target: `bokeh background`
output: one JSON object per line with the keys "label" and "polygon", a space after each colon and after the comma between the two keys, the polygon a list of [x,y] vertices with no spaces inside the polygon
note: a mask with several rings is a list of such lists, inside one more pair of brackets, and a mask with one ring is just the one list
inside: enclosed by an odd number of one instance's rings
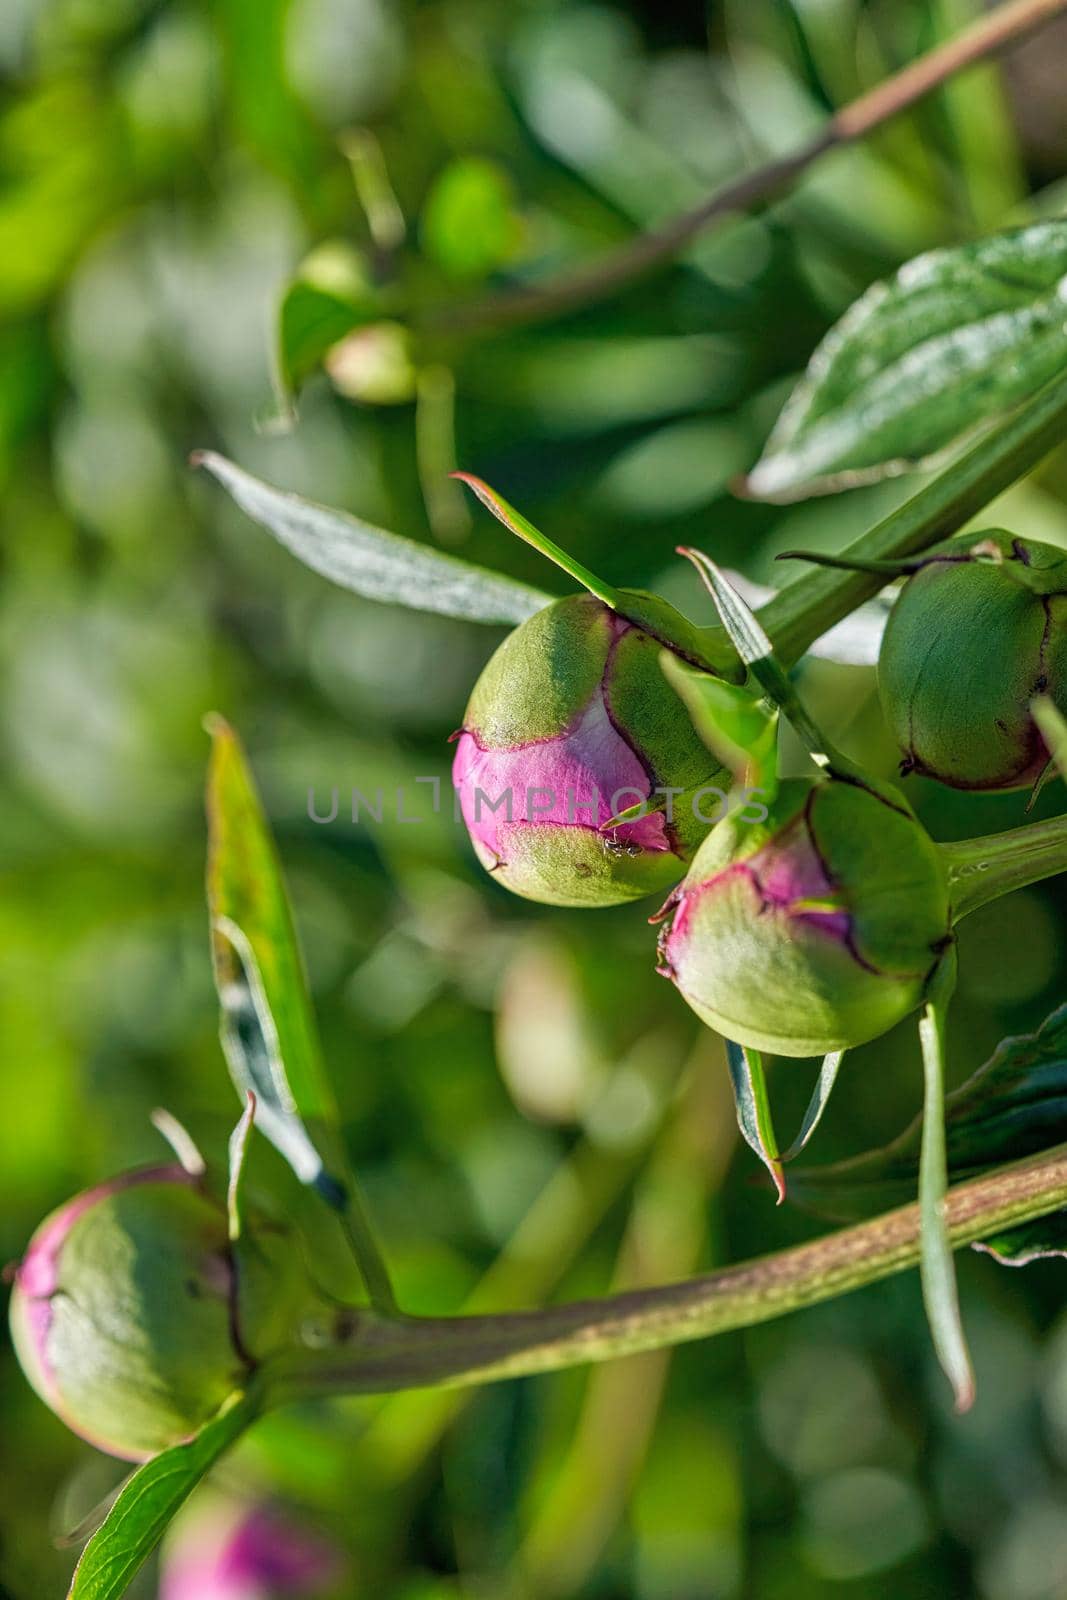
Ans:
{"label": "bokeh background", "polygon": [[[1053,27],[1001,67],[978,69],[863,145],[828,158],[768,214],[731,221],[649,282],[564,321],[438,337],[412,352],[396,326],[356,343],[303,388],[296,427],[281,429],[272,376],[275,310],[286,282],[316,248],[427,304],[477,298],[489,283],[540,276],[655,223],[733,173],[799,140],[823,114],[970,20],[978,0],[752,0],[598,4],[531,0],[6,0],[0,10],[0,657],[0,1258],[16,1258],[42,1214],[80,1187],[160,1153],[147,1113],[164,1103],[211,1146],[235,1115],[217,1041],[203,902],[203,713],[222,709],[245,736],[280,840],[351,1146],[408,1306],[522,1305],[682,1275],[809,1236],[820,1223],[773,1204],[735,1135],[721,1048],[656,976],[642,907],[568,914],[511,900],[484,876],[450,820],[351,825],[343,796],[448,771],[448,738],[496,632],[361,602],[301,569],[185,463],[190,448],[214,445],[265,478],[553,589],[559,576],[442,483],[454,453],[609,580],[661,586],[695,615],[708,609],[673,547],[694,542],[759,581],[777,581],[776,549],[842,545],[904,493],[899,484],[779,512],[730,497],[815,341],[863,287],[921,249],[1061,208],[1067,198],[1067,31]],[[804,1600],[806,1596],[1051,1600],[1067,1594],[1067,1265],[1050,1261],[1016,1272],[969,1254],[959,1268],[980,1393],[972,1415],[956,1420],[931,1356],[913,1274],[773,1325],[677,1351],[458,1396],[418,1395],[285,1413],[261,1426],[180,1525],[135,1592],[187,1600],[205,1592],[178,1570],[224,1520],[265,1503],[327,1549],[316,1593],[382,1599]],[[73,1439],[29,1392],[6,1345],[0,1353],[0,1592],[21,1599],[62,1592],[75,1553],[59,1541],[118,1481],[122,1469]],[[1018,894],[967,922],[950,1040],[955,1082],[1063,999],[1064,901],[1057,884]],[[917,1110],[921,1078],[913,1030],[905,1026],[851,1058],[811,1154],[827,1161],[885,1141]],[[806,667],[806,687],[855,752],[892,771],[868,669]],[[985,519],[1067,545],[1067,462],[1056,459]],[[1022,802],[954,797],[912,780],[914,797],[939,838],[1016,824]],[[813,1068],[783,1062],[773,1083],[783,1129],[800,1118]],[[307,796],[338,786],[338,821],[310,822]],[[396,201],[367,191],[381,161]]]}

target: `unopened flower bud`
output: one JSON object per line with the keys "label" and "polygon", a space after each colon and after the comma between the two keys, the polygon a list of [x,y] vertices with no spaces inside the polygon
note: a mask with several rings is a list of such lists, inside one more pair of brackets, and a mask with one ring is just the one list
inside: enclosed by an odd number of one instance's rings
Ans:
{"label": "unopened flower bud", "polygon": [[661,969],[705,1022],[738,1044],[789,1056],[817,1055],[861,1044],[886,1031],[920,1005],[927,983],[951,937],[947,878],[935,845],[895,789],[834,778],[784,781],[765,822],[754,826],[730,815],[714,828],[697,853],[688,874],[663,911],[670,916],[660,936]]}
{"label": "unopened flower bud", "polygon": [[[698,737],[683,704],[664,678],[658,660],[661,644],[596,599],[583,594],[552,603],[515,630],[495,652],[474,689],[459,737],[452,777],[475,849],[484,866],[516,894],[558,905],[609,905],[663,890],[676,880],[707,826],[691,805],[695,793],[716,779],[718,765]],[[644,815],[608,826],[621,813],[648,803]]]}
{"label": "unopened flower bud", "polygon": [[880,654],[879,687],[887,721],[904,754],[900,770],[933,777],[948,785],[965,790],[1009,790],[1034,784],[1050,756],[1029,709],[1035,695],[1048,694],[1061,711],[1067,711],[1067,555],[1053,547],[996,530],[954,539],[932,550],[905,583],[889,618]]}
{"label": "unopened flower bud", "polygon": [[14,1345],[26,1376],[43,1400],[75,1432],[107,1452],[130,1460],[140,1460],[193,1434],[246,1379],[258,1362],[288,1342],[311,1295],[296,1246],[272,1223],[231,1244],[225,1205],[208,1193],[201,1180],[175,1165],[132,1172],[81,1194],[53,1213],[38,1229],[16,1273],[10,1313]]}
{"label": "unopened flower bud", "polygon": [[185,1515],[168,1538],[161,1564],[159,1600],[268,1600],[285,1595],[289,1600],[335,1591],[345,1572],[341,1550],[326,1538],[268,1505],[241,1506],[225,1502],[210,1504]]}

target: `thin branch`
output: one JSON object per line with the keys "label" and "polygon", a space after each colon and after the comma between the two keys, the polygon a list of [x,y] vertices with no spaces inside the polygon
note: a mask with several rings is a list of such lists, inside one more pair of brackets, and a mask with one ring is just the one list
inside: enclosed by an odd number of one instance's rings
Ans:
{"label": "thin branch", "polygon": [[[525,1312],[446,1318],[388,1318],[362,1314],[345,1344],[292,1356],[265,1372],[273,1404],[311,1395],[379,1392],[430,1385],[466,1385],[559,1369],[663,1347],[754,1324],[812,1305],[916,1266],[920,1258],[920,1209],[913,1203],[865,1223],[829,1234],[816,1241],[683,1282]],[[951,1188],[944,1203],[949,1237],[954,1248],[978,1242],[1004,1229],[1067,1206],[1067,1145]]]}
{"label": "thin branch", "polygon": [[434,332],[471,332],[547,320],[605,299],[676,256],[687,244],[711,224],[729,215],[766,203],[823,154],[862,137],[909,108],[962,69],[1014,45],[1067,8],[1067,0],[1010,0],[835,113],[818,133],[793,152],[734,179],[703,202],[586,263],[539,284],[513,288],[470,304],[432,307],[423,324]]}

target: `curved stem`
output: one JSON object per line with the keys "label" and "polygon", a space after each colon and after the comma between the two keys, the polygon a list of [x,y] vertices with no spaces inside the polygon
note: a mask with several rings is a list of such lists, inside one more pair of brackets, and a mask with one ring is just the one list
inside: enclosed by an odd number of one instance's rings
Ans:
{"label": "curved stem", "polygon": [[603,300],[673,258],[714,221],[765,202],[826,152],[863,136],[903,112],[962,69],[1014,43],[1067,8],[1067,0],[1008,0],[948,41],[916,60],[837,112],[813,137],[795,151],[733,180],[703,202],[592,261],[540,284],[512,289],[466,305],[433,307],[424,315],[424,325],[433,332],[477,332],[546,320]]}
{"label": "curved stem", "polygon": [[1027,825],[1002,833],[939,846],[948,871],[954,922],[982,906],[1014,890],[1067,871],[1067,815],[1039,823]]}
{"label": "curved stem", "polygon": [[[654,1349],[754,1324],[812,1305],[915,1266],[920,1258],[920,1210],[914,1203],[806,1244],[684,1282],[525,1312],[446,1318],[392,1318],[370,1313],[354,1316],[350,1336],[336,1345],[290,1355],[264,1371],[272,1403],[329,1394],[381,1392],[430,1385],[459,1386],[554,1370]],[[946,1227],[953,1247],[971,1244],[1001,1230],[1067,1206],[1067,1145],[956,1186],[944,1200]]]}

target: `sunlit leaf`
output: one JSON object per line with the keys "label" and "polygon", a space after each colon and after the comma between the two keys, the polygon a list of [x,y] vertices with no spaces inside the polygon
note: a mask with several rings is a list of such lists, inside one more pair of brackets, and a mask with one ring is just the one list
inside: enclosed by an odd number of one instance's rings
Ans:
{"label": "sunlit leaf", "polygon": [[207,787],[209,841],[207,883],[214,970],[221,1011],[221,1039],[233,1082],[249,1116],[250,1096],[254,1097],[256,1123],[302,1181],[314,1187],[340,1218],[375,1303],[393,1305],[388,1276],[367,1221],[355,1177],[348,1168],[334,1095],[325,1068],[286,888],[274,841],[239,740],[223,718],[214,715],[207,724],[213,740]]}
{"label": "sunlit leaf", "polygon": [[748,478],[748,491],[761,499],[789,500],[873,480],[923,464],[977,428],[1020,403],[1061,370],[1067,355],[1063,284],[1067,270],[1067,221],[1055,219],[917,257],[863,295],[822,342],[783,411],[762,456]]}
{"label": "sunlit leaf", "polygon": [[167,1449],[136,1470],[126,1482],[103,1523],[86,1546],[76,1568],[67,1600],[118,1600],[160,1540],[177,1511],[210,1468],[255,1419],[258,1403],[254,1392],[234,1394],[215,1417],[191,1440]]}
{"label": "sunlit leaf", "polygon": [[227,490],[241,509],[267,530],[306,565],[344,588],[371,599],[484,623],[521,623],[546,605],[552,597],[533,588],[373,526],[341,511],[324,507],[268,485],[213,452],[197,452],[192,464],[206,468]]}
{"label": "sunlit leaf", "polygon": [[[235,1034],[227,1053],[235,1053],[240,1073],[256,1080],[239,1083],[242,1102],[250,1088],[257,1096],[257,1122],[269,1138],[271,1118],[296,1116],[336,1119],[336,1103],[323,1064],[289,903],[275,846],[240,743],[230,726],[218,716],[209,719],[212,747],[207,786],[209,841],[207,885],[217,983],[221,996],[233,988],[234,999],[224,998],[223,1005],[234,1008],[228,1022]],[[238,1013],[246,1006],[266,1007],[271,1034],[268,1063],[251,1071],[243,1055],[252,1047],[245,1041],[250,1029]]]}

